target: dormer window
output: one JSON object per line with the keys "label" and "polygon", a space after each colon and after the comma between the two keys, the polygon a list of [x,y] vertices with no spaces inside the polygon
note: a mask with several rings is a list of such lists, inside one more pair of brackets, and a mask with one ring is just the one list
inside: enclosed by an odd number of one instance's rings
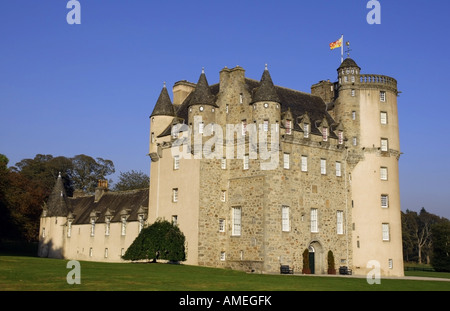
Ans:
{"label": "dormer window", "polygon": [[338,131],[338,144],[341,145],[343,144],[344,140],[344,136],[343,131]]}
{"label": "dormer window", "polygon": [[140,233],[144,227],[144,216],[143,214],[139,214],[138,216],[139,224],[139,230],[138,232]]}
{"label": "dormer window", "polygon": [[92,238],[95,234],[95,218],[91,218],[90,223],[91,221],[91,231],[90,235]]}
{"label": "dormer window", "polygon": [[107,216],[106,218],[105,216],[105,236],[109,236],[110,234],[110,228],[111,216]]}
{"label": "dormer window", "polygon": [[286,130],[286,134],[291,135],[292,133],[292,121],[290,120],[286,120],[285,124]]}
{"label": "dormer window", "polygon": [[126,235],[126,224],[127,216],[123,215],[122,217],[121,215],[121,235],[124,236]]}
{"label": "dormer window", "polygon": [[323,127],[322,130],[323,141],[326,141],[324,142],[328,141],[328,135],[329,137],[328,129],[327,127]]}
{"label": "dormer window", "polygon": [[310,124],[308,123],[304,123],[303,127],[304,133],[304,138],[309,138],[310,130]]}

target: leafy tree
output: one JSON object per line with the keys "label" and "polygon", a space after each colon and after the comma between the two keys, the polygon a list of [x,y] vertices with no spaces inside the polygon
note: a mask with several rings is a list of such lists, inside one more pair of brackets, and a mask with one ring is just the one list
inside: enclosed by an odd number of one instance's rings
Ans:
{"label": "leafy tree", "polygon": [[94,192],[99,180],[107,179],[105,177],[115,172],[114,164],[111,160],[107,160],[100,158],[95,159],[86,155],[82,154],[76,156],[71,159],[73,166],[72,177],[75,190],[81,190],[90,193]]}
{"label": "leafy tree", "polygon": [[433,244],[433,254],[432,258],[431,263],[436,271],[443,272],[450,272],[450,220],[445,219],[438,223],[432,226]]}
{"label": "leafy tree", "polygon": [[143,229],[127,250],[122,259],[135,261],[138,260],[148,260],[152,259],[155,263],[157,259],[161,259],[173,261],[185,261],[185,237],[184,235],[177,226],[165,220],[158,220],[148,227]]}
{"label": "leafy tree", "polygon": [[118,191],[124,191],[128,190],[148,188],[149,186],[149,176],[143,173],[144,172],[139,172],[132,170],[128,172],[121,172],[120,174],[118,183],[116,183],[113,189],[113,190]]}

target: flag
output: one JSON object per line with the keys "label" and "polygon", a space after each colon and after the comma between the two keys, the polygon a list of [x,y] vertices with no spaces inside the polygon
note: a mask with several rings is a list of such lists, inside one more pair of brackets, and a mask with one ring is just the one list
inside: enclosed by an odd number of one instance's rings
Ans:
{"label": "flag", "polygon": [[340,38],[340,39],[336,41],[329,44],[331,50],[333,50],[333,49],[342,47],[343,41],[343,37]]}

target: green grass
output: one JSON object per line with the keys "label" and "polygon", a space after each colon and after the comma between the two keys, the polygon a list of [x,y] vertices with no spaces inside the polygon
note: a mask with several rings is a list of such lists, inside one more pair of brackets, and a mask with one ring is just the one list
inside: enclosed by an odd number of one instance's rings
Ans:
{"label": "green grass", "polygon": [[[450,282],[434,281],[425,281],[394,279],[382,279],[380,285],[369,285],[365,278],[273,275],[248,274],[243,272],[221,269],[182,265],[160,264],[81,262],[81,285],[68,285],[66,279],[67,273],[72,270],[66,268],[67,260],[19,256],[0,256],[0,291],[68,291],[72,290],[85,291],[316,291],[450,291]],[[438,277],[444,277],[439,272]]]}

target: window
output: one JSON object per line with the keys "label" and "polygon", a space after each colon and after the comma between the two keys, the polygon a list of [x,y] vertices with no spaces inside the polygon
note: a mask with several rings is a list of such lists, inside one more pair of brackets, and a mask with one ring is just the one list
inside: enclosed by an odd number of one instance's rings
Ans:
{"label": "window", "polygon": [[287,232],[290,231],[290,225],[289,212],[290,214],[289,206],[282,206],[282,230],[283,232]]}
{"label": "window", "polygon": [[344,76],[344,82],[348,82],[348,76]]}
{"label": "window", "polygon": [[90,235],[92,238],[95,234],[95,219],[93,218],[91,218],[91,231]]}
{"label": "window", "polygon": [[93,250],[92,246],[89,250],[89,256],[92,257],[93,255]]}
{"label": "window", "polygon": [[353,88],[351,91],[351,96],[354,97],[355,97],[355,91]]}
{"label": "window", "polygon": [[389,224],[387,223],[383,223],[382,226],[382,237],[383,241],[389,241],[390,239]]}
{"label": "window", "polygon": [[239,102],[241,104],[243,104],[243,93],[240,93]]}
{"label": "window", "polygon": [[388,171],[387,167],[381,167],[380,170],[380,176],[381,180],[388,180]]}
{"label": "window", "polygon": [[230,113],[229,112],[229,106],[227,103],[226,108],[226,114]]}
{"label": "window", "polygon": [[226,202],[226,190],[222,190],[221,193],[221,200],[222,202]]}
{"label": "window", "polygon": [[263,125],[263,130],[264,132],[268,132],[269,126],[269,120],[264,120]]}
{"label": "window", "polygon": [[126,235],[126,221],[127,217],[125,216],[121,216],[121,235],[124,236]]}
{"label": "window", "polygon": [[356,111],[352,111],[352,120],[356,120]]}
{"label": "window", "polygon": [[388,124],[388,119],[387,112],[380,112],[380,116],[381,124],[384,125]]}
{"label": "window", "polygon": [[283,156],[284,164],[284,169],[289,169],[290,167],[290,154],[286,153],[284,153],[284,158]]}
{"label": "window", "polygon": [[221,218],[220,220],[219,218],[219,232],[225,232],[225,219]]}
{"label": "window", "polygon": [[384,91],[380,91],[380,101],[382,102],[386,102],[386,92]]}
{"label": "window", "polygon": [[172,201],[174,202],[178,202],[178,188],[173,188],[172,191]]}
{"label": "window", "polygon": [[112,217],[109,216],[105,217],[105,235],[108,236],[110,235],[110,224],[111,218]]}
{"label": "window", "polygon": [[244,159],[243,164],[243,168],[244,170],[248,170],[249,168],[249,155],[245,155],[243,161]]}
{"label": "window", "polygon": [[277,134],[279,131],[279,123],[277,120],[275,125],[276,125],[275,129]]}
{"label": "window", "polygon": [[178,170],[179,168],[180,160],[179,155],[175,155],[173,159],[174,159],[174,167],[173,165],[174,170]]}
{"label": "window", "polygon": [[381,141],[381,151],[386,152],[388,151],[388,139],[384,138],[382,138]]}
{"label": "window", "polygon": [[323,141],[328,141],[328,134],[329,136],[328,132],[328,128],[327,127],[323,127],[322,130]]}
{"label": "window", "polygon": [[235,207],[233,208],[232,209],[232,235],[235,236],[240,236],[241,234],[241,207]]}
{"label": "window", "polygon": [[226,259],[226,254],[223,250],[220,255],[220,259],[221,261],[225,261]]}
{"label": "window", "polygon": [[352,141],[353,145],[353,146],[357,146],[357,137],[353,137]]}
{"label": "window", "polygon": [[303,172],[307,172],[308,170],[308,157],[306,156],[302,156],[301,159],[301,171]]}
{"label": "window", "polygon": [[393,259],[388,259],[388,265],[389,269],[393,269]]}
{"label": "window", "polygon": [[341,177],[342,176],[341,173],[341,162],[336,162],[336,175],[337,177]]}
{"label": "window", "polygon": [[71,237],[72,225],[73,220],[68,220],[68,223],[67,236],[68,237],[70,238]]}
{"label": "window", "polygon": [[388,208],[389,206],[389,196],[384,194],[382,194],[381,197],[381,207],[384,208]]}
{"label": "window", "polygon": [[309,130],[309,125],[308,123],[304,123],[303,129],[304,131],[304,138],[309,138],[310,128]]}
{"label": "window", "polygon": [[140,214],[141,215],[138,215],[139,224],[139,228],[138,232],[140,233],[144,227],[144,215]]}
{"label": "window", "polygon": [[242,130],[242,136],[246,136],[247,128],[247,122],[246,120],[242,120],[241,124]]}
{"label": "window", "polygon": [[105,248],[104,257],[107,258],[108,258],[108,248]]}
{"label": "window", "polygon": [[320,165],[321,173],[322,175],[326,175],[326,159],[321,159],[320,161]]}
{"label": "window", "polygon": [[225,170],[227,167],[227,163],[225,158],[224,158],[222,159],[221,160],[221,169]]}
{"label": "window", "polygon": [[342,145],[344,141],[344,136],[343,131],[338,131],[338,144]]}
{"label": "window", "polygon": [[199,134],[203,134],[204,132],[204,122],[200,122],[199,125]]}
{"label": "window", "polygon": [[342,211],[337,211],[337,234],[343,234],[344,232],[344,212]]}
{"label": "window", "polygon": [[178,216],[176,215],[172,215],[172,224],[175,226],[179,225],[178,224]]}
{"label": "window", "polygon": [[314,208],[315,209],[311,209],[311,232],[313,233],[317,233],[318,231],[318,210]]}
{"label": "window", "polygon": [[291,135],[292,133],[292,121],[290,120],[286,120],[285,124],[286,130],[286,134]]}
{"label": "window", "polygon": [[153,131],[151,134],[151,142],[154,143],[155,143],[155,134]]}

